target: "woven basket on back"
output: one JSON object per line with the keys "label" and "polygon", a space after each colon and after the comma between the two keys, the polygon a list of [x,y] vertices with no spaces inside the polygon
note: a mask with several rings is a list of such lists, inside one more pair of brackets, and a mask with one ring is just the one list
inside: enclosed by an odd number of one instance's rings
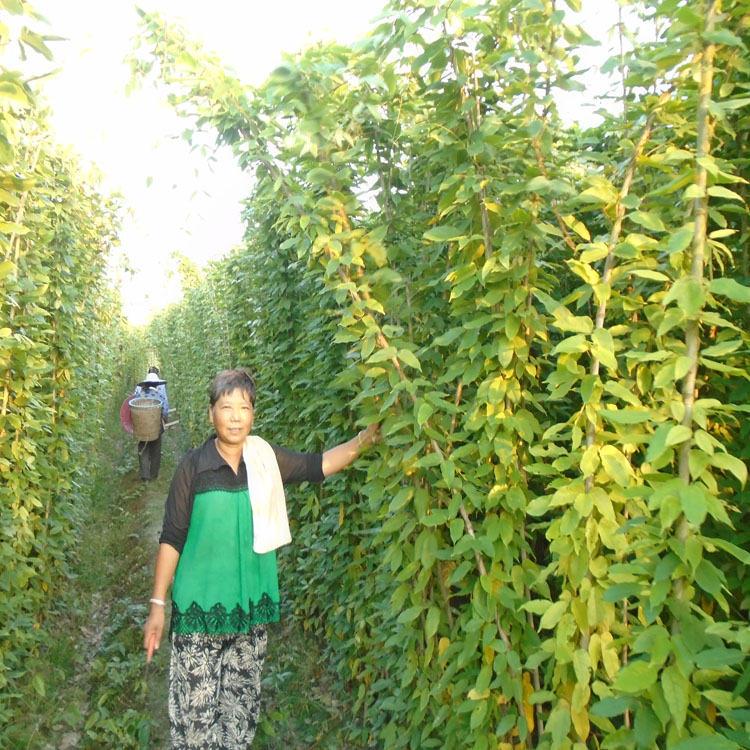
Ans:
{"label": "woven basket on back", "polygon": [[135,397],[129,401],[134,436],[140,441],[151,441],[155,440],[159,437],[161,424],[162,404],[158,399],[149,397]]}

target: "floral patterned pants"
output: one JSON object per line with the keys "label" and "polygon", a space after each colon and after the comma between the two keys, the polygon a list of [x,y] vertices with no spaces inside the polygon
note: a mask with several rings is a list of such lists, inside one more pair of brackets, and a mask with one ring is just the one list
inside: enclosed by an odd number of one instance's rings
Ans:
{"label": "floral patterned pants", "polygon": [[245,634],[206,635],[202,634],[172,634],[169,688],[169,714],[172,750],[245,750],[251,747],[256,731],[260,705],[261,674],[267,646],[267,634],[265,625],[258,625]]}

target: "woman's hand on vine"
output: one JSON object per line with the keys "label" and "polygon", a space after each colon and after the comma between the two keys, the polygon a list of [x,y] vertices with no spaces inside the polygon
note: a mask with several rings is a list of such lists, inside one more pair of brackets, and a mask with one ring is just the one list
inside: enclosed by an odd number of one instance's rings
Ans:
{"label": "woman's hand on vine", "polygon": [[364,448],[369,447],[379,442],[382,437],[380,429],[380,423],[374,423],[359,432],[357,436],[357,445],[360,450]]}

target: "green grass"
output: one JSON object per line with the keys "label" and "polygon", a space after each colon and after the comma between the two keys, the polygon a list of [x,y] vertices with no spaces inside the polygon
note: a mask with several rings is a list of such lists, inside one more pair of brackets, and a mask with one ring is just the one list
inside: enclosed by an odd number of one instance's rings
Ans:
{"label": "green grass", "polygon": [[304,632],[301,626],[292,620],[287,619],[269,628],[269,648],[262,681],[261,722],[253,746],[254,750],[273,750],[280,747],[289,750],[337,750],[348,746],[343,737],[343,729],[349,722],[347,700],[325,669],[323,651],[314,638]]}

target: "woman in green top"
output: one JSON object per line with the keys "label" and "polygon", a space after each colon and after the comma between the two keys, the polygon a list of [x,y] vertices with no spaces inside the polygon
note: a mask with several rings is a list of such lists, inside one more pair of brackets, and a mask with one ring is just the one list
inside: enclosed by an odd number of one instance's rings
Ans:
{"label": "woman in green top", "polygon": [[318,482],[348,466],[363,448],[379,440],[379,425],[371,425],[351,440],[321,453],[297,453],[250,436],[254,418],[256,387],[248,371],[239,368],[219,373],[211,387],[209,417],[216,434],[185,455],[176,469],[167,500],[148,618],[144,627],[144,645],[149,660],[154,647],[158,650],[165,624],[165,598],[173,578],[169,706],[171,739],[174,750],[237,750],[251,747],[258,719],[261,670],[266,648],[266,623],[279,620],[279,593],[275,548],[290,541],[282,485],[305,481]]}

